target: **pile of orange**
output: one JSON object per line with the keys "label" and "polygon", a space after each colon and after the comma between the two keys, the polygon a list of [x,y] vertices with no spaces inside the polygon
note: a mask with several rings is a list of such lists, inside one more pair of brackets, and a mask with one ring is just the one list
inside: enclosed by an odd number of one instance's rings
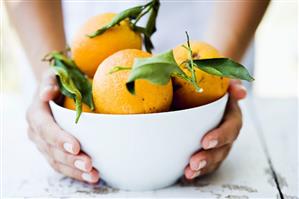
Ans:
{"label": "pile of orange", "polygon": [[[72,57],[79,69],[92,79],[92,92],[95,105],[95,111],[99,113],[118,114],[127,114],[144,113],[163,112],[173,110],[190,108],[209,103],[218,99],[226,93],[228,88],[229,79],[208,74],[199,69],[195,69],[198,85],[204,90],[199,94],[190,83],[180,78],[174,78],[165,85],[160,85],[154,84],[146,80],[137,80],[135,83],[135,95],[133,95],[126,89],[126,83],[131,70],[125,70],[110,74],[109,72],[113,67],[120,66],[132,67],[133,63],[136,58],[143,58],[153,56],[142,50],[142,42],[141,35],[132,30],[127,20],[123,21],[118,25],[108,30],[99,36],[91,38],[85,36],[110,22],[115,15],[114,13],[106,13],[94,17],[88,20],[79,30],[75,36],[71,46]],[[194,58],[216,58],[221,56],[215,48],[204,42],[190,41]],[[177,63],[186,74],[190,73],[187,69],[184,63],[188,58],[188,50],[179,45],[173,49],[174,57]],[[64,105],[66,108],[75,109],[74,101],[66,97]],[[91,110],[85,105],[83,105],[83,111],[87,112]]]}

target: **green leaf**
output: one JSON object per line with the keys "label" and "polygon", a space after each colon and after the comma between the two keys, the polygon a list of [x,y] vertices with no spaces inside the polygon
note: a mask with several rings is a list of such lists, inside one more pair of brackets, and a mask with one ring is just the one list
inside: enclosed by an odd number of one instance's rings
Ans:
{"label": "green leaf", "polygon": [[193,61],[196,67],[210,74],[229,78],[245,80],[250,82],[254,80],[254,79],[249,73],[247,69],[242,65],[228,58],[213,58],[211,59],[203,59],[195,60]]}
{"label": "green leaf", "polygon": [[135,61],[130,74],[128,80],[126,84],[127,88],[130,93],[135,94],[134,83],[135,80],[140,79],[144,79],[149,81],[155,84],[165,85],[166,84],[170,81],[172,76],[180,76],[184,78],[188,76],[179,68],[179,67],[174,59],[172,50],[165,53],[160,54],[149,58],[137,58]]}
{"label": "green leaf", "polygon": [[74,62],[70,58],[66,57],[63,53],[54,51],[48,55],[49,59],[47,59],[53,63],[51,64],[55,70],[57,75],[58,83],[61,93],[66,96],[74,99],[76,107],[76,123],[77,123],[82,111],[82,102],[88,105],[91,110],[94,110],[94,104],[92,96],[92,86],[87,77],[79,70]]}
{"label": "green leaf", "polygon": [[[132,31],[138,32],[142,34],[143,34],[143,41],[146,51],[149,52],[154,48],[153,44],[151,40],[151,36],[156,32],[156,21],[160,5],[160,4],[159,0],[153,0],[147,3],[147,4],[127,9],[121,12],[114,17],[111,22],[102,27],[94,32],[87,35],[88,37],[93,38],[102,34],[106,31],[115,26],[119,24],[124,20],[128,19],[130,23]],[[149,16],[145,27],[137,26],[137,22],[145,15],[147,14],[150,13],[150,16]]]}
{"label": "green leaf", "polygon": [[63,54],[59,52],[54,51],[54,52],[51,53],[51,56],[52,54],[54,60],[59,60],[65,64],[70,67],[77,68],[77,67],[73,60],[72,60],[68,58]]}
{"label": "green leaf", "polygon": [[88,37],[93,38],[99,35],[100,35],[109,29],[120,23],[122,21],[127,18],[132,19],[136,19],[141,13],[144,9],[144,6],[135,6],[137,7],[130,8],[123,11],[118,14],[113,18],[111,22],[99,29],[93,33],[89,34]]}
{"label": "green leaf", "polygon": [[156,21],[160,5],[159,1],[153,1],[153,3],[152,10],[147,22],[145,29],[146,34],[144,34],[144,42],[145,48],[147,52],[151,52],[151,51],[154,47],[152,41],[151,42],[151,37],[156,31]]}
{"label": "green leaf", "polygon": [[53,66],[54,70],[55,68],[56,75],[58,75],[59,79],[60,91],[61,89],[62,93],[67,94],[67,96],[72,98],[75,100],[76,110],[76,118],[75,122],[77,123],[80,116],[82,112],[82,96],[80,92],[75,85],[73,81],[68,74],[68,72],[65,68],[57,66]]}

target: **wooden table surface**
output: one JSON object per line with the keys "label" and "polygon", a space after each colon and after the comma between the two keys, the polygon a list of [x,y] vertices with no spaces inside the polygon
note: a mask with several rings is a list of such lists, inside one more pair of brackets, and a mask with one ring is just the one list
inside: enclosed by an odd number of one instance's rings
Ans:
{"label": "wooden table surface", "polygon": [[54,172],[48,165],[42,156],[27,138],[23,104],[19,96],[5,95],[1,99],[3,106],[3,120],[2,175],[2,193],[4,197],[11,197],[15,196],[24,197],[111,197],[149,197],[153,198],[164,197],[197,197],[220,198],[298,198],[298,110],[296,98],[289,99],[255,98],[251,96],[241,103],[244,119],[244,124],[241,133],[230,154],[218,171],[211,175],[204,177],[192,182],[180,181],[174,186],[156,191],[142,192],[127,192],[108,187],[102,182],[93,186],[70,179]]}

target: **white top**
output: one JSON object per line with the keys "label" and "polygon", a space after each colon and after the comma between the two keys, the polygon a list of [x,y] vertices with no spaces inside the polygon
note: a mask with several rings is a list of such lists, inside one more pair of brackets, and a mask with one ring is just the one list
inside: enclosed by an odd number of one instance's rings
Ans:
{"label": "white top", "polygon": [[[214,2],[204,2],[168,1],[161,1],[160,9],[157,20],[157,31],[153,36],[153,42],[155,47],[154,52],[162,52],[170,49],[186,41],[185,31],[188,31],[191,40],[201,40],[207,23],[208,14],[211,10],[213,6]],[[113,1],[92,1],[79,2],[63,0],[63,9],[66,35],[68,44],[71,42],[75,33],[84,22],[89,18],[95,15],[108,12],[113,12],[118,13],[123,10],[143,3],[144,5],[145,1],[121,1],[117,0]]]}

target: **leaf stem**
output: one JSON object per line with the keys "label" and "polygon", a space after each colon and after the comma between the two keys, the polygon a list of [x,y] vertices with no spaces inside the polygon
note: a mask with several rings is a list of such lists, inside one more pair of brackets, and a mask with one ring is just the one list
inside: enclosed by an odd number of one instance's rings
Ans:
{"label": "leaf stem", "polygon": [[[193,54],[190,43],[189,36],[187,31],[185,31],[187,39],[187,45],[187,49],[189,53],[189,59],[187,63],[188,67],[189,71],[190,69],[191,75],[191,82],[194,86],[197,92],[201,92],[204,90],[198,86],[197,82],[197,78],[195,72],[194,64],[193,59]],[[186,46],[184,46],[185,47],[186,49]]]}
{"label": "leaf stem", "polygon": [[112,68],[109,72],[109,74],[112,74],[119,71],[126,70],[130,70],[133,68],[129,67],[116,66]]}
{"label": "leaf stem", "polygon": [[132,25],[134,30],[134,28],[135,28],[138,21],[152,9],[152,3],[151,2],[143,7],[145,8],[143,9],[146,9],[144,12],[137,16],[137,17]]}

